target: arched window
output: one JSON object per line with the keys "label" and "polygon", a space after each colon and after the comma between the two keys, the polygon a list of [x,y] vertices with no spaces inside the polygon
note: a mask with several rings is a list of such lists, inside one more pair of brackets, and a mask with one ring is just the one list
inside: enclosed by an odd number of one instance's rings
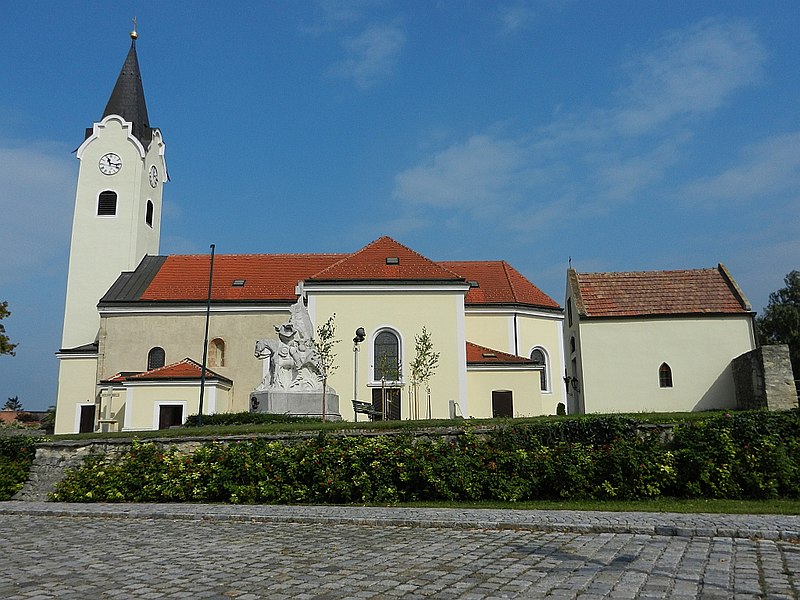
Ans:
{"label": "arched window", "polygon": [[547,356],[544,349],[537,347],[532,350],[530,356],[531,360],[538,366],[542,367],[540,374],[540,387],[541,391],[549,391],[549,377],[547,360]]}
{"label": "arched window", "polygon": [[400,367],[399,338],[394,332],[387,330],[383,330],[375,337],[373,350],[374,366],[374,380],[399,381],[401,377]]}
{"label": "arched window", "polygon": [[165,352],[163,348],[159,347],[153,347],[148,354],[147,367],[147,371],[162,367],[165,365]]}
{"label": "arched window", "polygon": [[153,202],[148,199],[146,207],[146,211],[145,220],[148,226],[152,227],[153,223],[153,213],[154,209]]}
{"label": "arched window", "polygon": [[225,344],[223,340],[219,338],[215,338],[209,343],[208,354],[208,367],[225,367]]}
{"label": "arched window", "polygon": [[571,353],[575,353],[576,349],[576,345],[575,338],[574,336],[571,336],[570,341],[570,351]]}
{"label": "arched window", "polygon": [[670,367],[667,363],[663,363],[659,368],[659,384],[661,388],[669,388],[673,387],[672,371]]}
{"label": "arched window", "polygon": [[117,196],[116,192],[110,191],[104,191],[99,194],[98,201],[97,216],[112,216],[116,215],[117,203]]}

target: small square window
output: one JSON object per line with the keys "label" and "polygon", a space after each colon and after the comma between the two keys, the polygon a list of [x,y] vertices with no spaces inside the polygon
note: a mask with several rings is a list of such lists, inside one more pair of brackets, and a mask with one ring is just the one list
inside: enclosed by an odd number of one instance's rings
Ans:
{"label": "small square window", "polygon": [[244,287],[245,285],[246,280],[244,279],[237,279],[232,281],[232,287]]}
{"label": "small square window", "polygon": [[386,265],[399,265],[400,261],[399,257],[387,257],[385,261]]}

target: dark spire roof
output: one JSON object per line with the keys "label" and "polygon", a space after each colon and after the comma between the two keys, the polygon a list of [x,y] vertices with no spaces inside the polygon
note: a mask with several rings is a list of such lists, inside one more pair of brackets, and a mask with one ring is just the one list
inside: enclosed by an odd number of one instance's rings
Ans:
{"label": "dark spire roof", "polygon": [[132,35],[131,47],[121,70],[110,98],[104,110],[103,117],[113,114],[118,115],[133,124],[133,133],[145,147],[148,147],[152,137],[138,61],[135,44],[137,39]]}

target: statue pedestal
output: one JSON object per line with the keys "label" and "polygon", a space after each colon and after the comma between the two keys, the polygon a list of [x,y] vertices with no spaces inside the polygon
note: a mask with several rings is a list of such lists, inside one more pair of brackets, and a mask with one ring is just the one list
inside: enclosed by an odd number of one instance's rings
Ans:
{"label": "statue pedestal", "polygon": [[[270,390],[268,391],[253,391],[250,395],[250,412],[258,412],[272,414],[279,414],[293,416],[322,418],[322,392],[290,392],[278,390]],[[339,411],[339,396],[330,388],[326,394],[326,421],[338,421],[343,420]]]}

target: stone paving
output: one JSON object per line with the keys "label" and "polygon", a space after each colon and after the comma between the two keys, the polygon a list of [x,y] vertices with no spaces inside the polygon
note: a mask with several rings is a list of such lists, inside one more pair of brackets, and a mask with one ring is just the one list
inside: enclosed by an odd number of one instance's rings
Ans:
{"label": "stone paving", "polygon": [[471,599],[498,598],[601,599],[800,599],[800,518],[792,516],[706,515],[553,511],[200,505],[76,504],[0,502],[0,598],[12,600],[115,598],[276,598],[415,598]]}

